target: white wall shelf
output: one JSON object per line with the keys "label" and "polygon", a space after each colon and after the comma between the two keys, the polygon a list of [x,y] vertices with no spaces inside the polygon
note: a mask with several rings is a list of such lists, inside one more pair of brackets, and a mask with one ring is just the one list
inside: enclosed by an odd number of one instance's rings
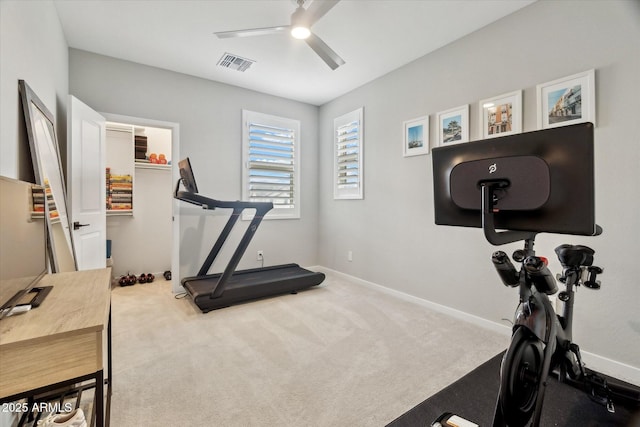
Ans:
{"label": "white wall shelf", "polygon": [[133,210],[129,209],[124,209],[122,210],[107,210],[106,213],[107,216],[133,216]]}
{"label": "white wall shelf", "polygon": [[140,169],[149,169],[162,170],[166,170],[170,171],[171,169],[171,165],[167,164],[159,164],[155,163],[143,162],[136,161],[135,164],[135,168]]}

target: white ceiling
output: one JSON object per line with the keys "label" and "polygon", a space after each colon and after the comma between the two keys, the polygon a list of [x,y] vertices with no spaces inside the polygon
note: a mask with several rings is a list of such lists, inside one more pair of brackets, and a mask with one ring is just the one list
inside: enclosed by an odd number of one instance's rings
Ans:
{"label": "white ceiling", "polygon": [[[312,30],[345,60],[346,64],[333,71],[302,41],[291,38],[287,32],[270,35],[219,40],[213,33],[230,30],[288,25],[297,3],[293,0],[54,0],[67,41],[70,47],[217,81],[320,106],[333,99],[512,13],[536,0],[342,0],[313,26]],[[215,66],[225,51],[257,62],[246,71],[240,72]]]}

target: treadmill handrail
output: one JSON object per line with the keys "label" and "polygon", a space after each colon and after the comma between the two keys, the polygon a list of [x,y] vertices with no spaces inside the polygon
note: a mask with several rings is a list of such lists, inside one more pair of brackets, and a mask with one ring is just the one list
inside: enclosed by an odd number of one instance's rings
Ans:
{"label": "treadmill handrail", "polygon": [[255,209],[263,215],[273,208],[273,202],[258,202],[236,201],[223,201],[206,197],[199,194],[193,193],[186,191],[176,191],[175,198],[182,201],[201,206],[206,209],[213,210],[216,208],[237,209]]}

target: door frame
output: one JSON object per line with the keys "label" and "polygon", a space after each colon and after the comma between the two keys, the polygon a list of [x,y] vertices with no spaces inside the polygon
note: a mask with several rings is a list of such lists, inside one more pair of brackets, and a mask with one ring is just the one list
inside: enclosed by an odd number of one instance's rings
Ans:
{"label": "door frame", "polygon": [[[179,145],[179,123],[164,121],[110,113],[100,112],[107,122],[116,122],[135,126],[152,127],[172,130],[171,151],[171,168],[172,182],[176,182],[180,178],[177,163],[180,154]],[[184,291],[179,281],[180,254],[180,221],[178,200],[172,197],[172,245],[171,256],[172,292],[179,293]]]}

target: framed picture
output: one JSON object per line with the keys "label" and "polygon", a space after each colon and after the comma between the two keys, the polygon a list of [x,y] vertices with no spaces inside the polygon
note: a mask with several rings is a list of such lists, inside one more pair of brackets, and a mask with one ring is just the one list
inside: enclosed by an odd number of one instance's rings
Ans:
{"label": "framed picture", "polygon": [[481,130],[480,134],[483,139],[508,135],[522,132],[522,90],[517,91],[482,100],[479,102],[480,112],[480,122]]}
{"label": "framed picture", "polygon": [[437,113],[438,127],[438,135],[437,140],[438,146],[442,146],[468,142],[469,140],[469,104]]}
{"label": "framed picture", "polygon": [[429,116],[424,116],[403,122],[404,139],[403,152],[404,157],[428,154],[429,152]]}
{"label": "framed picture", "polygon": [[549,128],[585,122],[591,122],[595,125],[595,70],[586,71],[549,82],[537,85],[537,121],[539,129]]}

